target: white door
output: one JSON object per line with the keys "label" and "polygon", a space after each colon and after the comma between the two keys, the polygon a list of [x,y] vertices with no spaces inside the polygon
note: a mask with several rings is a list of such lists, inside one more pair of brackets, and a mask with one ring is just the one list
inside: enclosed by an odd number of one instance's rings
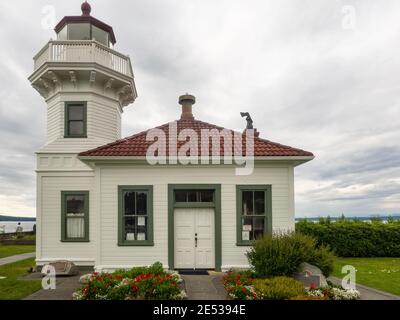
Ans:
{"label": "white door", "polygon": [[209,269],[215,267],[215,238],[214,234],[215,230],[214,225],[214,209],[210,208],[177,208],[174,212],[174,234],[175,268],[180,269]]}

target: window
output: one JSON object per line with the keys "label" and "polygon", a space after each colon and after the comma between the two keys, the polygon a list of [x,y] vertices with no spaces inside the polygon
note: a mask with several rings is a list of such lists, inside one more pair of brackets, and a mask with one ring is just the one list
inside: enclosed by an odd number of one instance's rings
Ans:
{"label": "window", "polygon": [[66,24],[57,35],[57,40],[63,41],[61,40],[67,40],[68,38],[68,28],[67,30],[68,26]]}
{"label": "window", "polygon": [[271,190],[271,186],[264,186],[260,185],[252,186],[244,186],[237,186],[237,241],[238,245],[250,245],[255,240],[262,236],[267,232],[271,232]]}
{"label": "window", "polygon": [[71,40],[91,40],[91,25],[88,23],[73,23],[68,25],[68,39]]}
{"label": "window", "polygon": [[87,126],[87,108],[85,102],[67,102],[65,105],[65,138],[86,138]]}
{"label": "window", "polygon": [[109,45],[109,41],[108,36],[109,36],[108,32],[105,31],[93,25],[92,26],[92,39],[97,41],[108,47]]}
{"label": "window", "polygon": [[176,190],[175,193],[175,202],[182,203],[186,203],[191,202],[210,203],[214,202],[214,190]]}
{"label": "window", "polygon": [[62,209],[62,232],[62,242],[85,242],[89,241],[89,191],[64,191],[61,193]]}
{"label": "window", "polygon": [[153,245],[153,231],[152,224],[153,220],[152,199],[152,186],[119,186],[118,194],[119,204],[119,237],[118,241],[119,245],[135,245],[140,246]]}

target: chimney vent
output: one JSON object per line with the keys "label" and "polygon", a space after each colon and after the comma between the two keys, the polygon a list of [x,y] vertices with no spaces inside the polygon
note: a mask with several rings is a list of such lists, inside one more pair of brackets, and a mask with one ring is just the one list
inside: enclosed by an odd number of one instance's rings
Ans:
{"label": "chimney vent", "polygon": [[179,97],[179,104],[183,105],[182,106],[182,110],[181,119],[184,120],[194,120],[194,117],[192,111],[192,106],[196,103],[196,99],[194,96],[187,93],[186,94]]}

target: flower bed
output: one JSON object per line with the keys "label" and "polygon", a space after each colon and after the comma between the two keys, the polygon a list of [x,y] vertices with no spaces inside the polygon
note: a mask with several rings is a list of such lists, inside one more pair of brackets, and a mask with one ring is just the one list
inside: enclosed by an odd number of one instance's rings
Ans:
{"label": "flower bed", "polygon": [[289,277],[282,277],[264,278],[256,279],[254,273],[250,271],[229,271],[223,279],[224,286],[231,298],[237,300],[284,300],[288,299],[293,300],[356,300],[360,298],[360,291],[330,285],[326,287],[320,288],[311,287],[305,289],[301,283]]}
{"label": "flower bed", "polygon": [[321,298],[325,298],[328,300],[356,300],[360,299],[360,293],[358,290],[352,289],[345,289],[341,287],[335,286],[327,286],[329,287],[315,288],[310,288],[306,290],[308,296]]}
{"label": "flower bed", "polygon": [[126,271],[120,270],[113,273],[92,273],[81,278],[81,283],[85,285],[75,292],[73,296],[74,300],[183,300],[186,296],[185,291],[181,289],[179,285],[182,281],[178,273],[171,273],[163,270],[161,263],[156,263],[150,267],[134,268]]}
{"label": "flower bed", "polygon": [[234,299],[239,300],[251,300],[258,299],[253,285],[254,277],[254,273],[250,271],[234,272],[230,270],[223,278],[223,282],[224,286],[227,291],[229,296]]}

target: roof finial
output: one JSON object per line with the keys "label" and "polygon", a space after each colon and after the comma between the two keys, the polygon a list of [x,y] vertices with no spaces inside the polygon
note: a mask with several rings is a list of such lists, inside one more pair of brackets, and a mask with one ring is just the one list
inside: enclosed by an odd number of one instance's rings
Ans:
{"label": "roof finial", "polygon": [[91,11],[91,7],[89,3],[86,0],[83,4],[82,2],[81,8],[82,12],[82,16],[90,16]]}

